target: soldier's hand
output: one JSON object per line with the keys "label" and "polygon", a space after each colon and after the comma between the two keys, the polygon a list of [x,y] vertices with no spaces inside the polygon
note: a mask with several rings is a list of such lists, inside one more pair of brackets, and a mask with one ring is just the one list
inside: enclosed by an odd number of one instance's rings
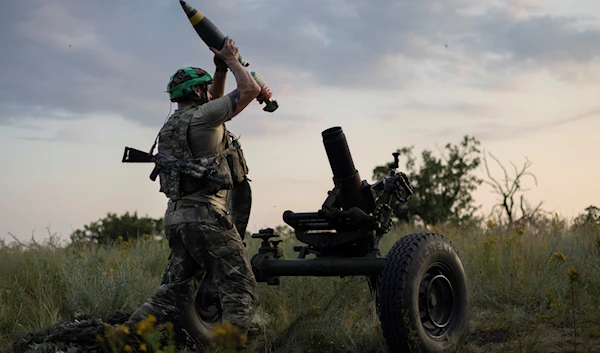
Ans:
{"label": "soldier's hand", "polygon": [[217,71],[225,71],[228,69],[228,65],[219,57],[215,54],[214,58],[214,62]]}
{"label": "soldier's hand", "polygon": [[233,61],[237,61],[238,59],[239,53],[238,49],[233,40],[228,37],[225,37],[224,45],[221,51],[211,47],[210,49],[215,55],[217,57],[226,63]]}
{"label": "soldier's hand", "polygon": [[263,85],[259,94],[256,99],[261,104],[267,100],[272,97],[272,93],[268,87],[269,86]]}

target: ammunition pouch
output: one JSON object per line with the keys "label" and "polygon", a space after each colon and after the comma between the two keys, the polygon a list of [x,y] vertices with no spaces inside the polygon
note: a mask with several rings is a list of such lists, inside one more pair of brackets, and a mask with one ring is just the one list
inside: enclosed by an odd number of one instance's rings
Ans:
{"label": "ammunition pouch", "polygon": [[231,133],[225,129],[226,146],[223,152],[214,157],[206,158],[202,158],[191,160],[192,163],[196,163],[206,168],[213,170],[213,176],[225,181],[225,185],[221,186],[216,183],[206,179],[200,180],[186,176],[185,181],[182,185],[182,192],[189,193],[202,192],[206,194],[214,194],[223,189],[231,190],[234,186],[244,182],[249,171],[243,151],[236,137]]}
{"label": "ammunition pouch", "polygon": [[227,160],[231,173],[232,179],[234,184],[238,184],[244,181],[248,173],[248,169],[246,161],[244,156],[243,151],[240,146],[235,146],[232,144],[227,150]]}
{"label": "ammunition pouch", "polygon": [[216,156],[208,158],[200,158],[191,160],[190,162],[206,168],[212,171],[211,175],[225,182],[223,186],[215,182],[205,178],[199,179],[186,175],[181,174],[181,184],[180,184],[182,196],[200,192],[205,194],[212,195],[224,189],[231,189],[234,184],[234,179],[228,161],[227,154],[220,154]]}

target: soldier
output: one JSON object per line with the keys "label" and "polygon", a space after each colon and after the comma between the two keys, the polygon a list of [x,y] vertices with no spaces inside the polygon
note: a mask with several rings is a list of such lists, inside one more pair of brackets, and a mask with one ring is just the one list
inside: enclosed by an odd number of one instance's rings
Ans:
{"label": "soldier", "polygon": [[[214,47],[216,69],[214,82],[205,70],[189,67],[178,70],[171,78],[167,87],[171,101],[179,103],[177,109],[164,124],[157,137],[158,151],[214,170],[213,175],[225,181],[224,186],[205,179],[196,179],[175,170],[160,170],[160,189],[169,199],[164,219],[164,227],[171,251],[166,276],[168,280],[136,310],[125,324],[130,327],[150,315],[154,315],[159,323],[170,321],[192,303],[203,276],[208,272],[221,295],[222,319],[234,325],[242,332],[248,332],[253,314],[258,305],[257,285],[242,241],[244,234],[251,201],[245,160],[237,139],[227,131],[225,123],[240,113],[255,98],[261,103],[271,97],[271,91],[265,85],[261,88],[238,60],[238,49],[233,41],[227,36],[223,47],[219,52]],[[237,88],[223,97],[227,69],[231,70],[236,80]],[[232,202],[235,211],[242,210],[241,215],[233,219],[230,208]],[[235,193],[235,201],[230,200]]]}

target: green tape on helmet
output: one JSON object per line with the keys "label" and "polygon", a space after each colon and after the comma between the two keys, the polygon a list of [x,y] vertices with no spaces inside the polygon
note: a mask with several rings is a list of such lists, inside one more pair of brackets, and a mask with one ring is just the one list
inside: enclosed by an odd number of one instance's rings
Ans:
{"label": "green tape on helmet", "polygon": [[187,73],[193,78],[197,78],[198,76],[198,75],[194,69],[190,67],[186,67],[186,68],[182,69]]}
{"label": "green tape on helmet", "polygon": [[[172,75],[167,86],[167,93],[169,93],[170,99],[175,99],[183,96],[191,92],[193,87],[197,85],[205,84],[209,84],[212,82],[212,78],[210,74],[206,73],[200,77],[198,73],[194,68],[190,67],[186,67],[177,71],[176,73]],[[190,77],[188,78],[183,78],[183,81],[177,85],[173,86],[174,81],[178,75],[177,81],[182,80],[181,75],[182,71]],[[198,69],[202,72],[206,72],[204,70]]]}

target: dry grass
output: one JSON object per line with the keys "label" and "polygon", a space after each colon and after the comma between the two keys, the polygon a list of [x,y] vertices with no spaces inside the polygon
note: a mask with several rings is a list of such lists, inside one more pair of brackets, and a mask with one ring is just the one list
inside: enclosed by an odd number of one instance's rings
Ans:
{"label": "dry grass", "polygon": [[[448,226],[432,229],[449,237],[460,252],[467,270],[471,299],[471,334],[463,352],[583,352],[600,351],[600,231],[599,227],[572,228],[556,218],[554,223],[534,228],[513,228],[499,227],[490,222],[487,227],[462,229]],[[168,245],[163,242],[146,239],[129,244],[118,244],[113,247],[57,248],[49,244],[36,245],[29,249],[5,245],[0,247],[0,349],[6,347],[19,336],[30,331],[40,329],[82,313],[103,317],[116,311],[132,311],[158,286],[168,255]],[[282,278],[282,283],[278,288],[261,284],[261,306],[255,318],[262,332],[248,341],[251,348],[269,352],[385,352],[385,345],[365,278],[305,278]],[[400,227],[383,240],[384,253],[400,236],[423,230]],[[292,239],[285,242],[286,257],[296,257],[291,247],[297,243]],[[259,242],[252,240],[249,249],[250,255],[255,254]]]}

